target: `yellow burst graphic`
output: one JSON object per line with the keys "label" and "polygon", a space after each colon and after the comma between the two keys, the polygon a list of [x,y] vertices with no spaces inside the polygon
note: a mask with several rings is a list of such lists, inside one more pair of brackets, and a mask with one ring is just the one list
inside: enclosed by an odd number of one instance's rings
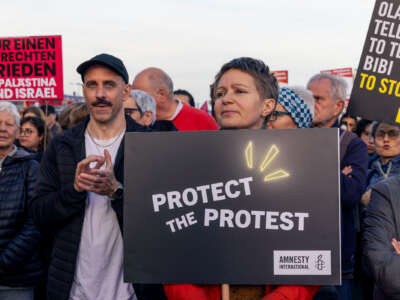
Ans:
{"label": "yellow burst graphic", "polygon": [[245,150],[245,156],[248,168],[252,169],[253,167],[253,144],[251,140],[248,144],[248,145]]}
{"label": "yellow burst graphic", "polygon": [[[260,172],[263,172],[274,160],[279,153],[280,152],[277,146],[276,145],[272,145],[267,152],[260,166]],[[254,148],[253,143],[251,140],[246,147],[245,150],[245,157],[246,163],[249,169],[253,169],[254,163]],[[267,182],[276,180],[289,177],[290,175],[286,170],[280,169],[279,170],[272,172],[268,174],[264,177],[264,181]]]}
{"label": "yellow burst graphic", "polygon": [[265,176],[264,179],[265,182],[280,179],[285,178],[290,176],[290,174],[284,170],[280,170],[273,172]]}

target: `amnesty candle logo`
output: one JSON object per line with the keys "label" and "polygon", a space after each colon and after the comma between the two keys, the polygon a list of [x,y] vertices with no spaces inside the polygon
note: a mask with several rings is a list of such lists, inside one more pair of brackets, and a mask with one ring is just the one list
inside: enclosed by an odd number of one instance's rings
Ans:
{"label": "amnesty candle logo", "polygon": [[[270,165],[270,164],[276,157],[279,153],[279,149],[276,145],[272,145],[269,149],[262,162],[259,168],[261,173],[262,172]],[[253,156],[254,148],[253,143],[254,142],[250,141],[247,146],[245,150],[245,158],[247,165],[248,169],[253,169],[254,165],[254,154]],[[288,177],[291,175],[287,172],[288,171],[282,169],[278,169],[278,170],[272,172],[268,174],[264,177],[264,181],[267,182]]]}
{"label": "amnesty candle logo", "polygon": [[331,275],[331,251],[274,251],[274,275]]}

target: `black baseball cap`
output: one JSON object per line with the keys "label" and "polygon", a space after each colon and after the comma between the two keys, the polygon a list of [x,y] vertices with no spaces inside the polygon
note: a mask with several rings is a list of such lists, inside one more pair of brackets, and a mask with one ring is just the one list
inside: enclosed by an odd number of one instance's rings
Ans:
{"label": "black baseball cap", "polygon": [[91,66],[96,65],[101,65],[106,67],[112,70],[123,78],[123,79],[127,84],[129,81],[129,76],[127,71],[122,61],[118,58],[109,54],[104,54],[104,53],[96,56],[84,62],[77,67],[77,71],[81,76],[83,82],[84,80],[84,76],[86,72]]}

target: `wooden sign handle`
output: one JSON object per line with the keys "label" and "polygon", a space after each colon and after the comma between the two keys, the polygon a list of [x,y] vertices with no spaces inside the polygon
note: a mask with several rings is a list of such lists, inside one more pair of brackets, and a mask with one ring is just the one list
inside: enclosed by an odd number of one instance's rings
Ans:
{"label": "wooden sign handle", "polygon": [[229,284],[222,284],[222,300],[229,300],[230,298]]}

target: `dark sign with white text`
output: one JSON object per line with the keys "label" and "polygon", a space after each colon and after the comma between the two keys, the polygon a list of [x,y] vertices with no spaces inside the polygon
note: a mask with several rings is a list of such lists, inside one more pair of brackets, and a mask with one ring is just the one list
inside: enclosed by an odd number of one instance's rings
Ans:
{"label": "dark sign with white text", "polygon": [[395,0],[387,1],[377,0],[374,9],[370,24],[353,87],[348,110],[350,114],[372,120],[376,120],[396,124],[400,123],[400,2]]}
{"label": "dark sign with white text", "polygon": [[255,284],[340,284],[340,252],[338,138],[338,129],[298,129],[294,130],[240,130],[199,132],[127,133],[125,137],[124,247],[125,281],[138,283]]}

